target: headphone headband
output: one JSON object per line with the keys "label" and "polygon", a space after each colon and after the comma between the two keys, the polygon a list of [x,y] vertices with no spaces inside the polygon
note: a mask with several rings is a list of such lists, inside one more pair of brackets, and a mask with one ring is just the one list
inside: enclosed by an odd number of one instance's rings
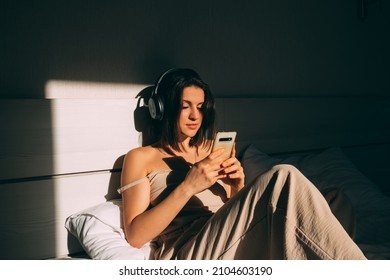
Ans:
{"label": "headphone headband", "polygon": [[170,69],[163,73],[158,80],[156,84],[152,94],[155,95],[157,95],[158,88],[164,77],[170,73],[176,70],[177,69],[173,68],[171,69]]}

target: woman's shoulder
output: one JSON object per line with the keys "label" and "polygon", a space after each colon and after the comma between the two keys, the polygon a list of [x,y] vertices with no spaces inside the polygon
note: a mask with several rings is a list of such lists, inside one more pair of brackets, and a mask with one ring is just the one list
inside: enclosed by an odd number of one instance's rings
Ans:
{"label": "woman's shoulder", "polygon": [[158,153],[158,149],[152,146],[141,146],[143,147],[138,147],[131,150],[127,152],[126,156],[125,156],[127,160],[135,160],[139,161],[140,160],[142,162],[147,161],[151,158],[155,158],[155,157]]}
{"label": "woman's shoulder", "polygon": [[146,176],[152,169],[153,171],[154,160],[155,162],[158,155],[156,149],[150,146],[146,146],[144,147],[138,147],[128,151],[124,158],[123,166],[122,171],[122,184],[126,184]]}

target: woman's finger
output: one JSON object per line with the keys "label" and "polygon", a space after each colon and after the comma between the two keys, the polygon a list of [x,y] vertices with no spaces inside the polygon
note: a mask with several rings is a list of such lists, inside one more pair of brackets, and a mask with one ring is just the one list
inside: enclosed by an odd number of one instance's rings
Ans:
{"label": "woman's finger", "polygon": [[236,156],[236,142],[234,142],[233,145],[231,154],[231,158],[235,158]]}
{"label": "woman's finger", "polygon": [[212,161],[216,159],[222,155],[224,155],[222,154],[226,151],[225,150],[224,148],[218,148],[218,149],[209,154],[209,156],[205,159],[208,159]]}

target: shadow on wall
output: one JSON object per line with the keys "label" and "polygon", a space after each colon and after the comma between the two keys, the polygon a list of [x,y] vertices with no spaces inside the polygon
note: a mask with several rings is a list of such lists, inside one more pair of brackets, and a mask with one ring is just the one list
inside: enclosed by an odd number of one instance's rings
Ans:
{"label": "shadow on wall", "polygon": [[55,239],[56,230],[53,224],[56,218],[56,214],[54,202],[54,181],[51,175],[53,171],[53,141],[51,137],[52,133],[52,115],[50,101],[20,100],[16,102],[10,100],[6,102],[0,102],[0,198],[0,205],[2,216],[0,224],[0,259],[26,259],[47,258],[55,255],[56,248]]}

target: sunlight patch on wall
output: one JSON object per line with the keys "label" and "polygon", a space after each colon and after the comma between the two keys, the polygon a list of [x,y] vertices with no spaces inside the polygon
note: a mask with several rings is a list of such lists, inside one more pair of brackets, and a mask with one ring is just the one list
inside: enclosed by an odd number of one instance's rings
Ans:
{"label": "sunlight patch on wall", "polygon": [[48,80],[45,86],[45,98],[50,99],[62,99],[69,98],[80,99],[84,98],[88,99],[105,98],[133,98],[144,88],[148,86],[147,84],[131,84],[111,83],[107,83],[79,81],[57,80]]}
{"label": "sunlight patch on wall", "polygon": [[56,249],[57,255],[67,254],[68,246],[66,241],[68,235],[63,222],[68,216],[86,208],[105,201],[109,185],[113,183],[111,170],[120,168],[118,159],[129,150],[140,145],[139,133],[135,129],[133,116],[137,103],[136,94],[149,85],[133,84],[120,84],[51,80],[46,83],[45,97],[51,100],[51,111],[53,155],[54,193],[54,198]]}

